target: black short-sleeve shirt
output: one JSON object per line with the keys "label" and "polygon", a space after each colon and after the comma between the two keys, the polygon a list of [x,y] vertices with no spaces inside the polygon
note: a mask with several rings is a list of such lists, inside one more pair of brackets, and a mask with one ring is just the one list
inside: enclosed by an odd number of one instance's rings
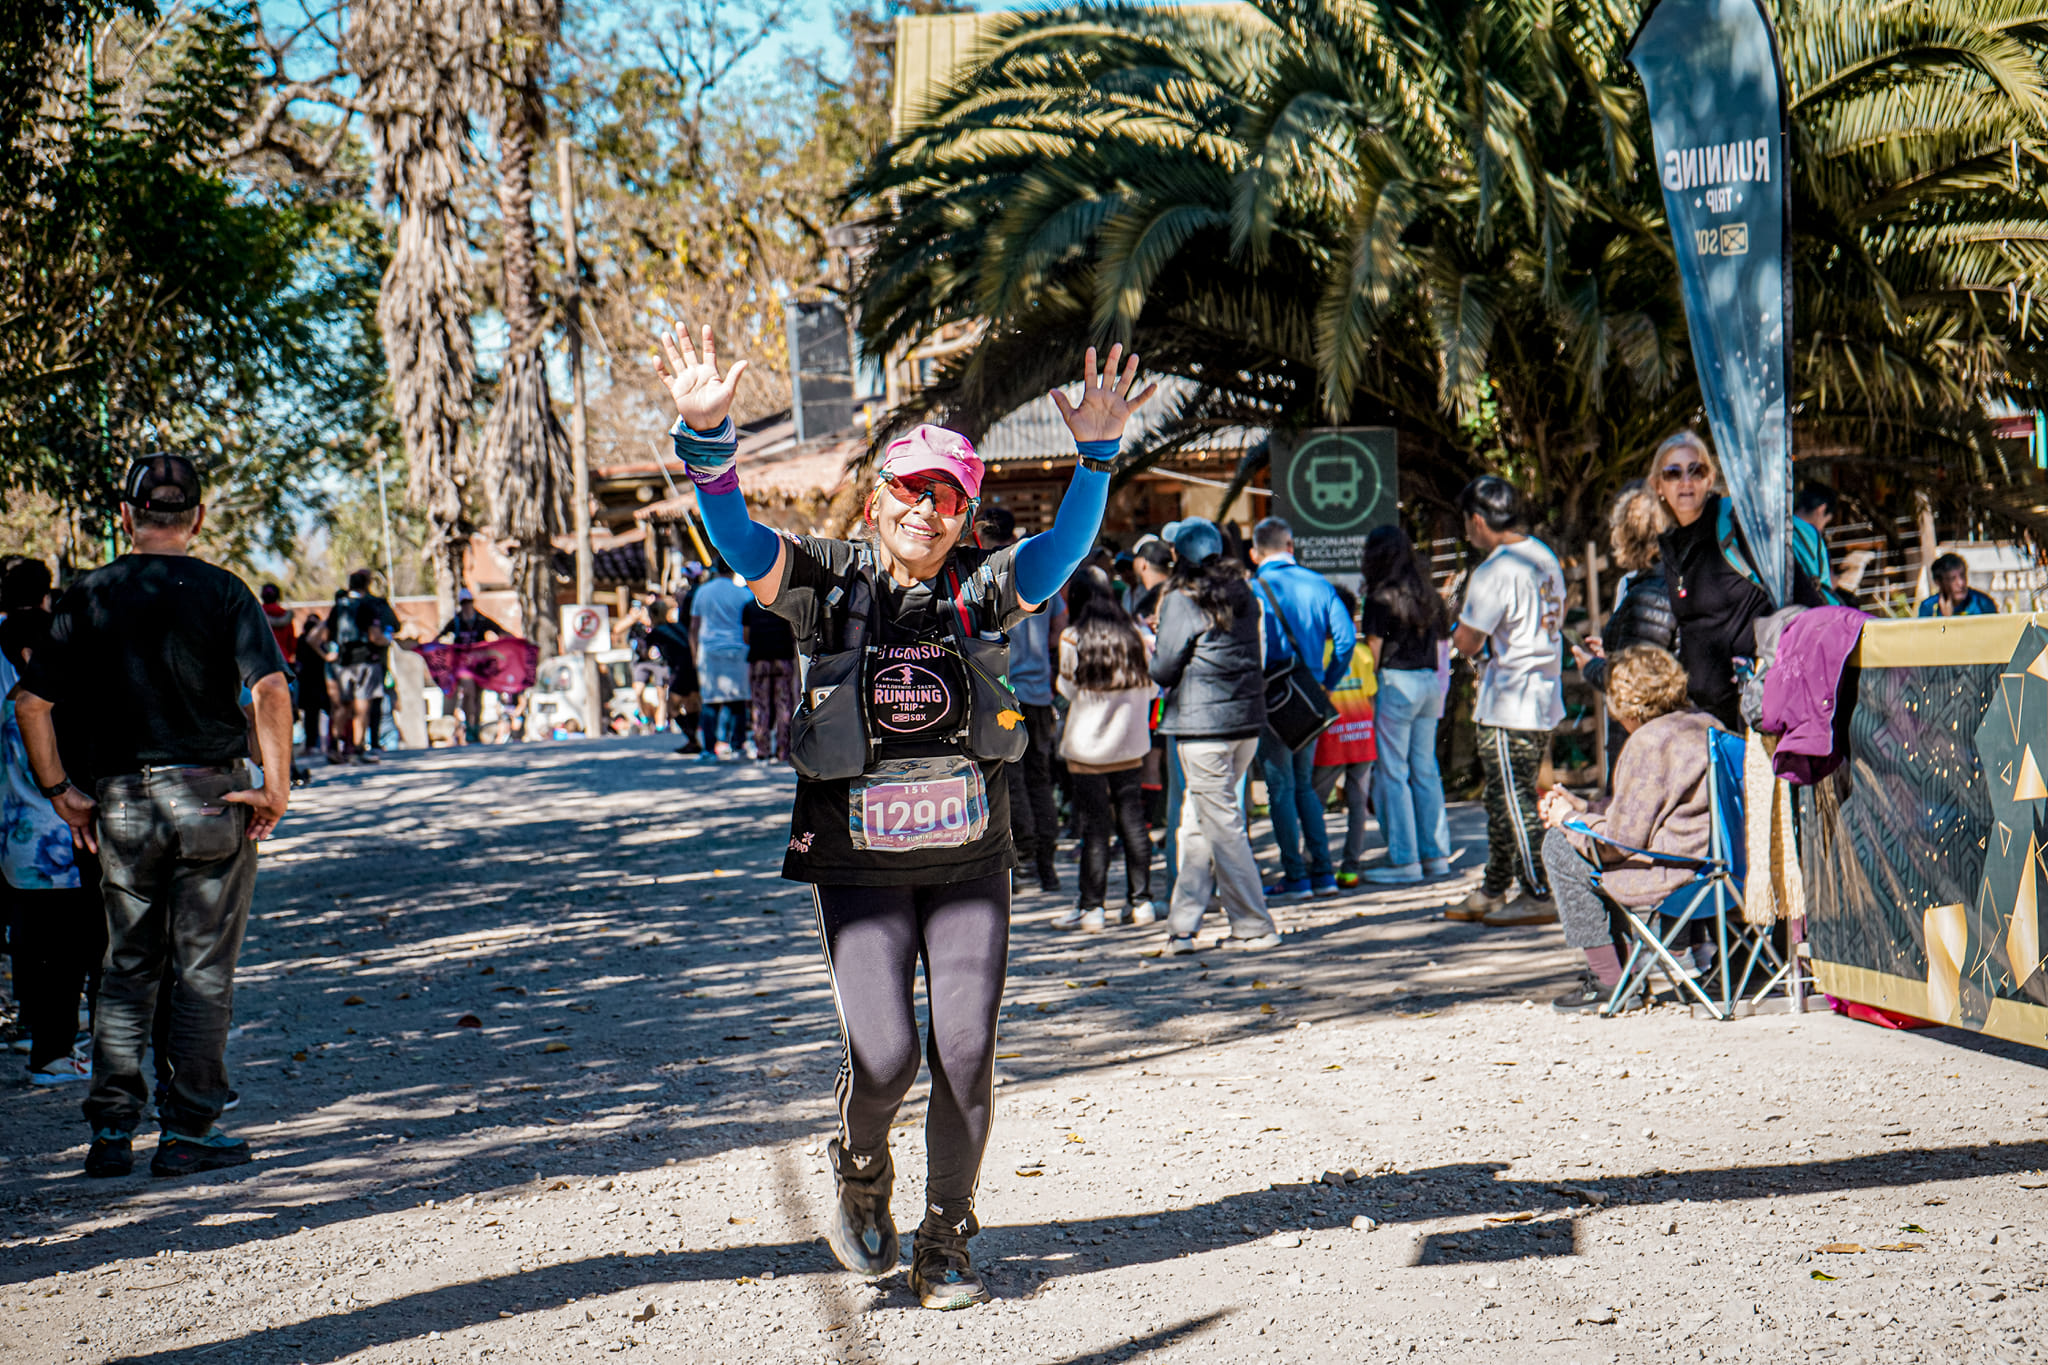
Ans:
{"label": "black short-sleeve shirt", "polygon": [[138,772],[146,766],[223,764],[248,756],[247,724],[241,705],[242,690],[286,666],[257,599],[242,580],[225,570],[185,555],[127,554],[79,579],[58,601],[46,646],[34,652],[23,680],[25,690],[50,702],[76,703],[76,713],[90,717],[91,773],[101,779]]}
{"label": "black short-sleeve shirt", "polygon": [[[957,656],[954,588],[944,571],[932,580],[904,588],[883,569],[871,573],[879,630],[876,654],[863,685],[882,695],[869,697],[876,761],[959,752],[950,739],[966,704],[965,675]],[[823,885],[888,886],[966,881],[1014,866],[1007,781],[1003,763],[975,761],[988,797],[988,831],[982,838],[958,847],[883,853],[854,848],[849,829],[849,781],[815,781],[799,776],[783,877]],[[859,542],[786,536],[790,551],[787,575],[770,610],[790,623],[800,649],[812,653],[839,647],[839,626],[850,607],[856,572],[867,552]],[[977,633],[1006,632],[1025,615],[1015,593],[1014,546],[988,551],[961,545],[946,562],[960,582],[959,602],[969,614],[965,626]]]}
{"label": "black short-sleeve shirt", "polygon": [[1419,630],[1403,625],[1383,602],[1368,597],[1361,609],[1360,639],[1377,636],[1384,641],[1378,665],[1381,669],[1423,671],[1435,671],[1438,661],[1438,632],[1426,627]]}

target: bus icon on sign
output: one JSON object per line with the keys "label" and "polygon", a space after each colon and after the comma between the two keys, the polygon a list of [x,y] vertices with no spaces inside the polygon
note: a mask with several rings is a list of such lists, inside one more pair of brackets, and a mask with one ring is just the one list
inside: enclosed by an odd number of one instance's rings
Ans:
{"label": "bus icon on sign", "polygon": [[1310,460],[1307,481],[1312,506],[1318,510],[1337,508],[1356,509],[1360,485],[1360,471],[1355,460],[1343,455],[1322,455]]}

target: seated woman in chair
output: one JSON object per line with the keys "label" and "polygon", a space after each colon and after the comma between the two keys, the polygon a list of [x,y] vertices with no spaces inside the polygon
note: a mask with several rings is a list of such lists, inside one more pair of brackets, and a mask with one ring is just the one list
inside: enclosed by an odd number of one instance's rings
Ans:
{"label": "seated woman in chair", "polygon": [[[1539,807],[1548,829],[1542,849],[1566,942],[1585,952],[1588,967],[1579,987],[1556,1000],[1560,1012],[1596,1012],[1622,980],[1622,962],[1605,897],[1636,910],[1654,907],[1693,877],[1691,868],[1654,862],[1563,828],[1564,820],[1583,813],[1582,823],[1620,844],[1660,854],[1699,859],[1711,857],[1710,760],[1708,734],[1719,722],[1688,705],[1686,670],[1670,652],[1648,645],[1624,648],[1609,661],[1606,688],[1610,713],[1630,734],[1613,774],[1613,797],[1591,806],[1561,788],[1550,789]],[[1640,1006],[1640,996],[1631,996],[1623,1008]]]}

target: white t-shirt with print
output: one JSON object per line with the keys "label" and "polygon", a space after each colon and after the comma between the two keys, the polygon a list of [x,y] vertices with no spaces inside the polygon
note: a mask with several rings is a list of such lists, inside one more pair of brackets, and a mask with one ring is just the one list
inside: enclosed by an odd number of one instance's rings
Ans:
{"label": "white t-shirt with print", "polygon": [[1489,657],[1480,682],[1474,720],[1479,724],[1521,730],[1548,731],[1564,718],[1562,695],[1562,630],[1566,585],[1556,556],[1538,540],[1530,537],[1500,546],[1472,573],[1459,623],[1489,637]]}

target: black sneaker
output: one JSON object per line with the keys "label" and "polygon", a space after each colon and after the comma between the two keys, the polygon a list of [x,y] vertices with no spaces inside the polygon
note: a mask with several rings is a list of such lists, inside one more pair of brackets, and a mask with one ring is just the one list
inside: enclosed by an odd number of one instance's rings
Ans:
{"label": "black sneaker", "polygon": [[222,1106],[223,1112],[234,1110],[240,1103],[239,1091],[230,1089]]}
{"label": "black sneaker", "polygon": [[1037,882],[1042,891],[1049,894],[1058,894],[1061,890],[1061,882],[1056,866],[1041,866],[1037,873]]}
{"label": "black sneaker", "polygon": [[131,1135],[122,1134],[104,1136],[96,1135],[85,1160],[83,1170],[88,1177],[107,1178],[126,1176],[132,1172],[134,1161]]}
{"label": "black sneaker", "polygon": [[247,1142],[238,1140],[227,1145],[214,1145],[166,1134],[160,1139],[150,1167],[152,1175],[158,1177],[175,1177],[250,1164],[253,1159]]}
{"label": "black sneaker", "polygon": [[915,1234],[908,1286],[924,1308],[941,1311],[964,1309],[988,1301],[991,1295],[972,1267],[967,1241],[978,1228],[971,1214],[965,1222],[955,1225],[940,1221],[936,1214],[929,1213]]}
{"label": "black sneaker", "polygon": [[900,1249],[899,1236],[889,1209],[893,1186],[893,1165],[886,1150],[876,1158],[858,1158],[846,1152],[837,1138],[828,1142],[828,1155],[834,1170],[838,1201],[828,1227],[828,1247],[845,1269],[870,1278],[885,1275],[896,1269]]}

